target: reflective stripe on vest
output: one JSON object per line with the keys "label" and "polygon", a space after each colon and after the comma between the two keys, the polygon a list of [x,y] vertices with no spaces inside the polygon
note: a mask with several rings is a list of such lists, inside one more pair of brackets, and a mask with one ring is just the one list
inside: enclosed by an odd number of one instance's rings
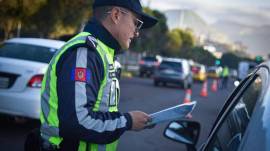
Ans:
{"label": "reflective stripe on vest", "polygon": [[[57,88],[56,84],[57,79],[56,74],[56,65],[59,59],[66,50],[71,47],[77,44],[85,44],[87,36],[93,44],[97,43],[96,49],[101,58],[103,62],[104,68],[104,78],[101,82],[101,84],[96,102],[94,106],[93,111],[100,111],[104,112],[109,111],[111,112],[118,111],[118,106],[120,91],[119,86],[119,82],[115,75],[116,71],[113,59],[114,54],[114,50],[110,48],[104,44],[100,41],[90,36],[89,37],[90,33],[82,32],[69,41],[67,43],[64,47],[58,50],[52,59],[42,82],[41,97],[41,103],[42,105],[40,118],[42,123],[41,130],[41,136],[46,140],[52,144],[59,146],[62,140],[59,136],[59,120],[57,114],[58,105]],[[107,145],[89,144],[81,140],[80,142],[78,150],[85,151],[87,147],[92,150],[97,151],[112,151],[116,150],[117,141]],[[76,66],[81,66],[86,67],[87,60],[87,49],[78,49],[77,54],[82,56],[76,64]],[[126,122],[126,118],[122,117],[120,119],[124,124],[119,126],[118,128],[124,127]],[[103,123],[107,129],[105,130],[110,130],[110,123]],[[83,100],[76,100],[76,106],[86,100],[86,98]],[[87,123],[86,125],[82,125],[86,127],[90,126],[91,128],[91,123]],[[75,85],[75,92],[76,88],[83,88],[79,86],[77,87],[77,82]],[[77,115],[78,121],[83,116]],[[104,131],[102,130],[96,130],[99,131]]]}

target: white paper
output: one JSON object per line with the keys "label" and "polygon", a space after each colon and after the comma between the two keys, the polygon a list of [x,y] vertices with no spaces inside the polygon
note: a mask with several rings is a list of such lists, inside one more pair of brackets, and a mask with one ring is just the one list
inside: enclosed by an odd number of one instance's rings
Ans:
{"label": "white paper", "polygon": [[152,119],[153,120],[146,125],[150,126],[154,124],[158,124],[163,122],[175,120],[179,119],[184,118],[190,113],[191,113],[194,108],[195,107],[197,102],[195,101],[192,102],[178,105],[159,111],[151,114],[150,115],[150,116]]}

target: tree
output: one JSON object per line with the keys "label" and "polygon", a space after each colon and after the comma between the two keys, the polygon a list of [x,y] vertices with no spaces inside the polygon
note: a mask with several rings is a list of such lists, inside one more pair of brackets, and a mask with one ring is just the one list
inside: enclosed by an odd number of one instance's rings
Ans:
{"label": "tree", "polygon": [[133,44],[132,44],[130,49],[133,51],[141,52],[145,52],[148,54],[159,54],[162,50],[166,48],[167,39],[167,35],[168,29],[166,22],[166,18],[165,15],[160,12],[156,10],[152,10],[148,8],[144,8],[144,11],[149,14],[157,18],[158,19],[158,23],[152,28],[143,30],[140,32],[140,36],[137,40],[136,38]]}
{"label": "tree", "polygon": [[14,29],[19,28],[16,30],[20,30],[20,27],[25,23],[28,18],[40,9],[40,7],[46,3],[46,0],[1,0],[0,3],[0,20],[1,20],[0,24],[0,28],[2,28],[4,32],[4,39],[10,38],[11,37],[11,33]]}
{"label": "tree", "polygon": [[164,54],[162,55],[174,57],[181,56],[182,53],[189,53],[186,51],[188,51],[194,47],[194,37],[191,31],[188,30],[174,29],[168,33],[167,49],[161,53]]}
{"label": "tree", "polygon": [[180,50],[181,46],[182,48],[183,43],[181,35],[179,31],[179,29],[175,29],[167,33],[168,38],[167,45],[167,49],[162,52],[164,54],[162,55],[169,56],[179,56]]}
{"label": "tree", "polygon": [[59,1],[51,0],[47,0],[47,3],[36,13],[31,18],[28,23],[29,27],[28,32],[32,31],[36,31],[38,33],[39,37],[45,37],[54,38],[58,37],[62,35],[73,34],[79,31],[82,26],[82,24],[86,22],[92,14],[92,8],[91,6],[93,2],[93,0],[76,0],[78,1],[70,0],[63,0]]}
{"label": "tree", "polygon": [[195,39],[193,35],[192,31],[187,29],[188,30],[182,31],[184,30],[179,30],[180,36],[181,34],[182,41],[182,45],[181,49],[184,50],[188,51],[190,49],[194,47],[195,40],[193,39]]}
{"label": "tree", "polygon": [[209,52],[203,49],[203,47],[194,47],[189,50],[182,53],[180,55],[181,58],[191,59],[199,63],[204,64],[210,66],[214,65],[215,63],[216,58]]}
{"label": "tree", "polygon": [[221,65],[224,66],[229,66],[227,67],[237,69],[238,67],[238,63],[241,61],[245,60],[244,58],[240,57],[233,53],[226,53],[222,55],[221,61]]}

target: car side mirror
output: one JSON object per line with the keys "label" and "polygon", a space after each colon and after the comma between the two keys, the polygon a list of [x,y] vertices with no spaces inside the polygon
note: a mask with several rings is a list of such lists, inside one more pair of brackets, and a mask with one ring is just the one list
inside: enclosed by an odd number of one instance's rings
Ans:
{"label": "car side mirror", "polygon": [[188,150],[196,150],[195,147],[197,143],[199,137],[200,131],[200,124],[197,122],[195,121],[182,120],[178,121],[174,121],[169,124],[164,131],[164,136],[169,139],[180,143],[186,144],[188,148]]}

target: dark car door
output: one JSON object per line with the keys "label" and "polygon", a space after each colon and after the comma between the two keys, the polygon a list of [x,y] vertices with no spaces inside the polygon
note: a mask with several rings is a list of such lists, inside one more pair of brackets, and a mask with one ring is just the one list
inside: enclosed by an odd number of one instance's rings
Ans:
{"label": "dark car door", "polygon": [[[263,101],[268,87],[269,89],[269,67],[262,65],[251,74],[244,80],[241,83],[234,91],[228,99],[224,105],[211,131],[208,139],[205,144],[201,148],[201,150],[212,151],[232,151],[243,150],[243,146],[247,147],[247,146],[252,144],[244,144],[249,132],[248,129],[252,129],[251,123],[258,122],[258,115],[256,118],[252,116],[257,112],[261,111],[260,107]],[[267,150],[261,145],[259,150]],[[258,139],[263,139],[263,131],[262,134]],[[255,124],[260,124],[259,122]]]}

